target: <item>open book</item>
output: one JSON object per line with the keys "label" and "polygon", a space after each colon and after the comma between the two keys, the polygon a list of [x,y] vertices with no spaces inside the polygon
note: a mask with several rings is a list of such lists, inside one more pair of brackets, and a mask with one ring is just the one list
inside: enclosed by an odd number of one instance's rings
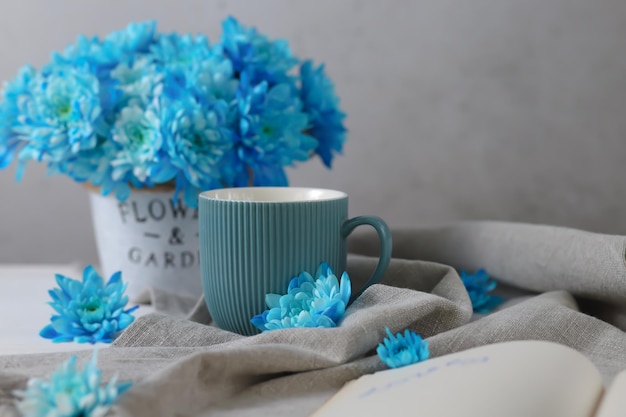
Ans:
{"label": "open book", "polygon": [[364,376],[347,384],[310,417],[351,416],[367,417],[374,416],[400,417],[409,416],[432,417],[614,417],[626,415],[626,372],[619,374],[612,383],[609,389],[605,391],[599,372],[586,357],[571,348],[554,343],[541,341],[513,341],[484,346],[432,359],[402,368],[387,370]]}

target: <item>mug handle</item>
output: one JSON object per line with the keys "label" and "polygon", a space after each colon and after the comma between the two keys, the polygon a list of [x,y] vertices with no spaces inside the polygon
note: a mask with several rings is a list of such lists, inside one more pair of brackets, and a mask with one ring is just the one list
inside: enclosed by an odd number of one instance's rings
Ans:
{"label": "mug handle", "polygon": [[376,231],[380,241],[380,254],[378,264],[371,277],[357,293],[353,293],[348,304],[350,304],[357,298],[370,286],[380,281],[391,259],[392,247],[392,238],[390,230],[388,226],[380,217],[374,216],[359,216],[347,220],[343,223],[341,232],[344,239],[357,227],[361,225],[371,225]]}

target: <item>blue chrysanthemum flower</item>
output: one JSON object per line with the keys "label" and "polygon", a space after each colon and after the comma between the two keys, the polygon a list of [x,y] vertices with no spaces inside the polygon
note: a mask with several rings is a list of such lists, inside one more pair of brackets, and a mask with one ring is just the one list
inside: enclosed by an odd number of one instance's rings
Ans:
{"label": "blue chrysanthemum flower", "polygon": [[5,110],[0,103],[0,169],[7,167],[12,161],[18,148],[21,144],[21,141],[13,135],[10,129],[10,122]]}
{"label": "blue chrysanthemum flower", "polygon": [[169,173],[161,166],[161,175],[153,173],[152,177],[154,181],[163,182],[176,175],[181,176],[176,180],[177,192],[183,191],[186,203],[193,207],[197,206],[197,195],[199,191],[209,189],[221,187],[221,179],[222,173],[220,169],[224,155],[232,148],[233,144],[234,133],[226,128],[225,120],[228,112],[228,105],[222,101],[216,101],[212,107],[203,107],[192,99],[183,101],[179,100],[164,105],[165,119],[163,123],[163,130],[165,138],[165,148],[169,158],[168,164],[171,168]]}
{"label": "blue chrysanthemum flower", "polygon": [[52,61],[43,68],[44,73],[59,66],[63,67],[65,66],[86,67],[100,79],[108,77],[108,72],[112,67],[118,63],[121,58],[122,53],[120,49],[111,45],[106,45],[97,37],[88,37],[80,35],[74,43],[67,46],[64,51],[52,53]]}
{"label": "blue chrysanthemum flower", "polygon": [[12,128],[26,143],[19,156],[23,160],[28,159],[50,161],[59,161],[73,153],[94,147],[96,143],[96,134],[101,127],[101,111],[99,95],[99,83],[96,77],[84,68],[70,67],[57,67],[50,74],[39,73],[30,80],[28,93],[22,94],[18,103],[20,114]]}
{"label": "blue chrysanthemum flower", "polygon": [[288,84],[280,84],[270,88],[266,82],[253,86],[249,85],[244,78],[241,83],[238,93],[238,105],[240,117],[239,126],[240,140],[235,149],[239,164],[233,164],[237,170],[235,185],[248,185],[250,170],[252,174],[253,185],[264,186],[287,186],[287,178],[283,168],[294,163],[294,161],[306,161],[317,145],[317,141],[310,136],[303,134],[308,125],[308,116],[301,109],[301,103]]}
{"label": "blue chrysanthemum flower", "polygon": [[[219,54],[215,54],[208,58],[200,61],[195,61],[188,69],[186,75],[187,89],[192,92],[195,98],[204,105],[210,105],[217,101],[224,101],[230,105],[234,105],[239,82],[235,78],[232,62],[224,56]],[[227,123],[231,124],[233,123],[230,119]]]}
{"label": "blue chrysanthemum flower", "polygon": [[387,337],[378,346],[376,351],[381,360],[387,364],[391,368],[396,368],[412,364],[423,361],[429,358],[428,342],[419,335],[408,329],[405,330],[404,334],[400,333],[394,336],[388,328],[386,328]]}
{"label": "blue chrysanthemum flower", "polygon": [[41,330],[40,335],[55,342],[63,342],[92,343],[100,342],[109,343],[113,341],[118,334],[134,321],[134,317],[130,314],[139,307],[137,306],[124,310],[129,298],[123,294],[127,285],[122,282],[120,272],[115,273],[106,284],[91,265],[84,269],[82,282],[60,275],[56,275],[56,280],[59,287],[48,291],[53,301],[49,303],[58,314],[51,317],[51,323]]}
{"label": "blue chrysanthemum flower", "polygon": [[307,272],[303,272],[290,280],[287,294],[283,295],[273,294],[267,294],[266,303],[269,309],[251,319],[252,324],[260,330],[265,331],[298,327],[336,327],[343,316],[351,295],[351,284],[348,274],[344,272],[339,283],[328,263],[322,263],[318,268],[315,279]]}
{"label": "blue chrysanthemum flower", "polygon": [[310,121],[309,133],[319,141],[318,145],[315,151],[321,158],[325,165],[330,169],[334,152],[341,153],[346,137],[346,129],[343,123],[346,115],[339,109],[339,100],[335,93],[332,81],[325,75],[323,64],[315,69],[311,61],[305,61],[300,68],[301,84],[301,97],[303,104],[303,110],[309,115]]}
{"label": "blue chrysanthemum flower", "polygon": [[29,95],[29,90],[31,82],[37,76],[37,72],[31,65],[26,65],[21,68],[13,79],[5,83],[3,87],[2,96],[3,100],[2,103],[5,109],[7,117],[9,117],[11,124],[15,122],[20,112],[20,103],[24,98],[22,97]]}
{"label": "blue chrysanthemum flower", "polygon": [[53,373],[49,381],[36,378],[30,379],[25,390],[13,392],[19,399],[16,406],[23,417],[103,417],[117,400],[118,396],[125,392],[131,386],[131,382],[117,383],[117,376],[113,377],[107,384],[101,385],[102,377],[101,372],[97,366],[97,354],[94,350],[91,361],[83,366],[82,371],[77,368],[77,357],[73,356]]}
{"label": "blue chrysanthemum flower", "polygon": [[143,106],[147,106],[162,89],[164,74],[153,61],[151,58],[143,56],[137,59],[131,64],[124,62],[119,63],[110,73],[111,78],[116,81],[115,88],[121,92],[115,104],[120,107],[126,107],[131,101],[138,103]]}
{"label": "blue chrysanthemum flower", "polygon": [[97,76],[101,83],[106,84],[110,79],[110,71],[122,62],[132,67],[135,59],[149,52],[150,45],[154,42],[156,31],[156,21],[132,23],[125,28],[111,33],[101,41],[97,36],[91,37],[79,36],[76,42],[66,47],[62,53],[52,53],[52,61],[44,68],[44,72],[59,66],[88,67],[91,72]]}
{"label": "blue chrysanthemum flower", "polygon": [[232,62],[237,75],[246,73],[251,83],[256,84],[265,81],[272,85],[282,83],[288,83],[293,81],[288,72],[297,64],[298,59],[291,54],[287,41],[283,40],[270,41],[267,37],[261,34],[254,28],[249,28],[242,25],[232,16],[223,21],[222,47],[225,54]]}
{"label": "blue chrysanthemum flower", "polygon": [[21,68],[16,76],[11,81],[4,83],[2,94],[2,100],[0,103],[0,169],[7,167],[13,160],[20,147],[24,145],[25,141],[21,138],[12,130],[18,119],[20,111],[19,104],[29,93],[29,86],[31,81],[36,74],[36,70],[32,67],[27,65]]}
{"label": "blue chrysanthemum flower", "polygon": [[120,148],[118,144],[110,139],[99,136],[95,147],[87,150],[81,151],[61,161],[48,164],[48,172],[51,174],[63,174],[67,175],[75,181],[81,183],[90,183],[95,187],[99,187],[103,196],[114,194],[119,201],[125,201],[130,195],[131,191],[132,173],[118,180],[113,180],[113,168],[110,163],[116,156]]}
{"label": "blue chrysanthemum flower", "polygon": [[120,51],[121,53],[130,55],[138,53],[148,53],[155,39],[156,33],[156,21],[147,21],[138,23],[131,23],[124,29],[117,31],[111,33],[104,38],[105,47],[114,48]]}
{"label": "blue chrysanthemum flower", "polygon": [[110,162],[113,169],[112,176],[116,181],[125,179],[130,172],[139,182],[146,182],[157,161],[163,142],[159,111],[151,105],[144,109],[134,103],[122,109],[112,131],[112,138],[121,148],[114,159]]}
{"label": "blue chrysanthemum flower", "polygon": [[497,285],[497,281],[491,280],[485,269],[480,269],[474,274],[469,274],[465,271],[460,271],[460,277],[469,295],[474,312],[479,313],[488,313],[504,301],[504,298],[488,293],[495,289]]}
{"label": "blue chrysanthemum flower", "polygon": [[155,43],[151,47],[151,51],[157,63],[164,66],[167,66],[168,70],[182,76],[196,63],[204,60],[210,57],[212,53],[207,36],[202,35],[198,35],[194,37],[190,35],[180,35],[175,32],[170,34],[162,34],[158,36]]}

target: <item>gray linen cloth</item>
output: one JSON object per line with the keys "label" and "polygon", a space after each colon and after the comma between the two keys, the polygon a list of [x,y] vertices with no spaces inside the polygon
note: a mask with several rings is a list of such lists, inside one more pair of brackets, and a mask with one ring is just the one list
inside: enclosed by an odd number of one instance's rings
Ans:
{"label": "gray linen cloth", "polygon": [[[245,337],[210,326],[210,317],[203,301],[177,299],[154,290],[150,297],[157,308],[166,311],[141,317],[124,332],[110,348],[99,349],[99,362],[105,381],[117,373],[120,379],[133,381],[133,387],[121,397],[111,415],[144,417],[177,416],[308,416],[348,381],[386,367],[375,354],[375,348],[385,335],[385,326],[393,332],[412,329],[428,339],[432,357],[483,345],[510,340],[532,339],[553,341],[570,346],[583,353],[597,366],[607,384],[626,364],[626,341],[622,308],[626,301],[626,238],[548,226],[491,222],[470,222],[432,229],[394,231],[394,257],[381,283],[370,287],[349,308],[340,326],[332,329],[288,329]],[[16,416],[11,391],[23,387],[29,377],[46,377],[72,353],[0,356],[0,416]],[[469,298],[456,269],[474,270],[484,268],[500,282],[500,292],[508,298],[496,311],[486,315],[473,314]],[[377,239],[368,232],[351,237],[348,268],[355,290],[365,282],[376,266]],[[90,351],[75,352],[84,361]]]}

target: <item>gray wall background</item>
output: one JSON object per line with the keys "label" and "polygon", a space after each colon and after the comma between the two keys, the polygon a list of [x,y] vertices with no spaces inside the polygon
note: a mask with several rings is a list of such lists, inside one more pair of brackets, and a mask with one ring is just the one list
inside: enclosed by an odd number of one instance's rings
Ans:
{"label": "gray wall background", "polygon": [[[290,171],[291,184],[337,188],[350,193],[352,214],[378,214],[395,227],[413,227],[465,219],[491,219],[559,224],[610,233],[626,233],[626,2],[622,0],[324,0],[306,1],[283,0],[250,1],[94,0],[22,0],[0,4],[0,79],[9,79],[25,62],[38,66],[47,61],[50,51],[61,49],[79,34],[103,35],[136,20],[157,19],[161,31],[202,32],[215,40],[221,32],[220,21],[229,13],[269,35],[288,39],[295,54],[325,62],[348,115],[349,141],[330,172],[315,160]],[[46,177],[44,167],[31,163],[22,182],[15,184],[13,168],[0,172],[0,263],[97,261],[86,191],[66,177]]]}

